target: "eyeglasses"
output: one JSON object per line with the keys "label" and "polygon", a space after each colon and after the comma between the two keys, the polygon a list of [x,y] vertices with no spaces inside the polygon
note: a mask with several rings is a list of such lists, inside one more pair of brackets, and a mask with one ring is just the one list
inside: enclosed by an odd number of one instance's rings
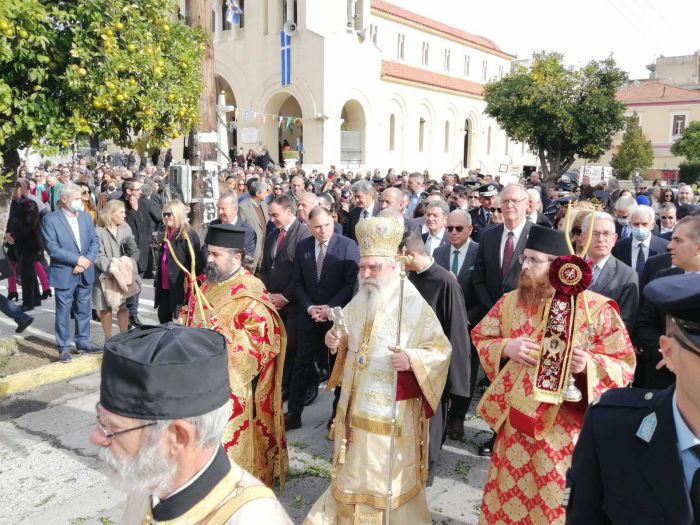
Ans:
{"label": "eyeglasses", "polygon": [[449,233],[450,232],[455,231],[457,232],[461,232],[464,230],[464,226],[448,226],[446,227]]}
{"label": "eyeglasses", "polygon": [[171,212],[163,212],[162,215],[165,218],[169,218],[173,216],[173,213]]}
{"label": "eyeglasses", "polygon": [[673,220],[677,217],[673,216],[660,216],[660,219],[663,220]]}
{"label": "eyeglasses", "polygon": [[502,213],[502,208],[500,207],[491,207],[489,209],[491,213]]}
{"label": "eyeglasses", "polygon": [[82,193],[82,195],[89,195],[90,191],[88,190],[84,190],[80,193]]}
{"label": "eyeglasses", "polygon": [[110,439],[115,436],[127,433],[133,431],[153,426],[157,423],[153,421],[148,423],[137,426],[112,432],[108,432],[106,425],[100,420],[99,413],[100,404],[98,402],[95,407],[96,413],[96,424],[102,433],[105,439]]}
{"label": "eyeglasses", "polygon": [[612,238],[615,234],[614,232],[603,232],[595,231],[592,233],[592,237],[598,238],[602,238],[607,240]]}
{"label": "eyeglasses", "polygon": [[274,187],[274,189],[273,187],[274,191],[280,191],[283,189],[280,187]]}
{"label": "eyeglasses", "polygon": [[530,265],[535,265],[544,264],[550,262],[547,260],[542,260],[527,256],[521,254],[518,258],[519,263],[520,262],[521,266],[523,266],[527,263]]}
{"label": "eyeglasses", "polygon": [[507,206],[511,205],[514,206],[526,200],[529,200],[526,198],[523,198],[519,199],[502,199],[501,202],[502,206]]}

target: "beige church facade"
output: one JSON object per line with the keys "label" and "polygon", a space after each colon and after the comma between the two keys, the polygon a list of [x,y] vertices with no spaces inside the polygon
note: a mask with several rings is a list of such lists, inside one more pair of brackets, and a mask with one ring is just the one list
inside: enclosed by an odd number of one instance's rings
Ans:
{"label": "beige church facade", "polygon": [[511,141],[495,122],[484,114],[483,84],[508,72],[513,56],[503,51],[492,40],[457,29],[467,21],[455,20],[454,28],[380,0],[237,0],[242,16],[231,24],[226,19],[226,0],[212,0],[217,86],[230,110],[226,115],[229,147],[258,150],[267,146],[274,161],[278,161],[280,146],[285,140],[293,147],[300,138],[304,168],[327,170],[331,164],[339,168],[424,171],[437,175],[479,168],[486,173],[517,172],[523,164],[537,163],[525,146]]}

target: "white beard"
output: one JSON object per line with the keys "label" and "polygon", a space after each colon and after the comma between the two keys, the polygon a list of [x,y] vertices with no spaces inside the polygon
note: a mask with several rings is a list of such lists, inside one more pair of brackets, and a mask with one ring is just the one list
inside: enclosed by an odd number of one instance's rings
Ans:
{"label": "white beard", "polygon": [[149,435],[141,448],[135,456],[121,459],[116,457],[108,446],[103,448],[99,451],[99,458],[106,465],[108,470],[107,477],[116,488],[125,492],[137,492],[157,495],[162,494],[168,494],[172,489],[171,485],[177,471],[177,464],[166,457],[160,446],[160,432],[157,436]]}

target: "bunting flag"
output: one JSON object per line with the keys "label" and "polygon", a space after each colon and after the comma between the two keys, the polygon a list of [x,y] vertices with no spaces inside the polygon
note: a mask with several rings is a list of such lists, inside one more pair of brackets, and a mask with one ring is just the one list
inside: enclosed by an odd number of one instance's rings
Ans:
{"label": "bunting flag", "polygon": [[281,128],[283,120],[284,120],[284,118],[283,116],[279,116],[278,119],[278,127],[280,127]]}
{"label": "bunting flag", "polygon": [[287,117],[286,127],[288,130],[292,128],[293,118],[294,117]]}
{"label": "bunting flag", "polygon": [[249,113],[249,111],[245,111],[244,116],[244,122],[248,122],[249,116],[250,111]]}
{"label": "bunting flag", "polygon": [[243,109],[239,107],[234,107],[231,111],[233,117],[231,124],[237,127],[242,116],[243,122],[248,124],[259,123],[266,124],[269,118],[271,124],[275,125],[280,128],[290,130],[296,127],[303,127],[304,118],[293,116],[279,115],[266,113],[249,109]]}

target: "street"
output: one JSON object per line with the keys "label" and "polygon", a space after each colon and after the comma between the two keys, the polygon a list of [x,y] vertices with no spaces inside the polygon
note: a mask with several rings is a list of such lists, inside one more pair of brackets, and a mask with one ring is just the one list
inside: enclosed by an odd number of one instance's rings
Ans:
{"label": "street", "polygon": [[[0,523],[42,525],[65,524],[118,524],[125,496],[112,488],[100,469],[95,448],[87,441],[94,422],[94,407],[99,395],[99,371],[43,386],[27,392],[0,398],[0,484],[3,488],[0,507]],[[446,440],[432,488],[428,488],[427,495],[434,522],[441,524],[473,524],[477,522],[482,489],[489,461],[476,455],[477,446],[487,438],[486,425],[473,414],[475,402],[468,417],[465,442]],[[313,503],[330,483],[332,443],[326,439],[326,423],[331,411],[332,395],[322,390],[316,400],[303,414],[303,428],[287,433],[290,462],[290,470],[280,500],[296,524],[301,522]],[[55,360],[53,345],[53,299],[49,299],[34,313],[36,320],[26,333],[32,341],[33,352],[51,356]],[[153,291],[148,280],[140,300],[140,317],[143,322],[157,323],[152,301]],[[91,325],[93,344],[103,344],[103,335],[98,322]],[[3,316],[0,326],[5,334],[14,324]]]}

